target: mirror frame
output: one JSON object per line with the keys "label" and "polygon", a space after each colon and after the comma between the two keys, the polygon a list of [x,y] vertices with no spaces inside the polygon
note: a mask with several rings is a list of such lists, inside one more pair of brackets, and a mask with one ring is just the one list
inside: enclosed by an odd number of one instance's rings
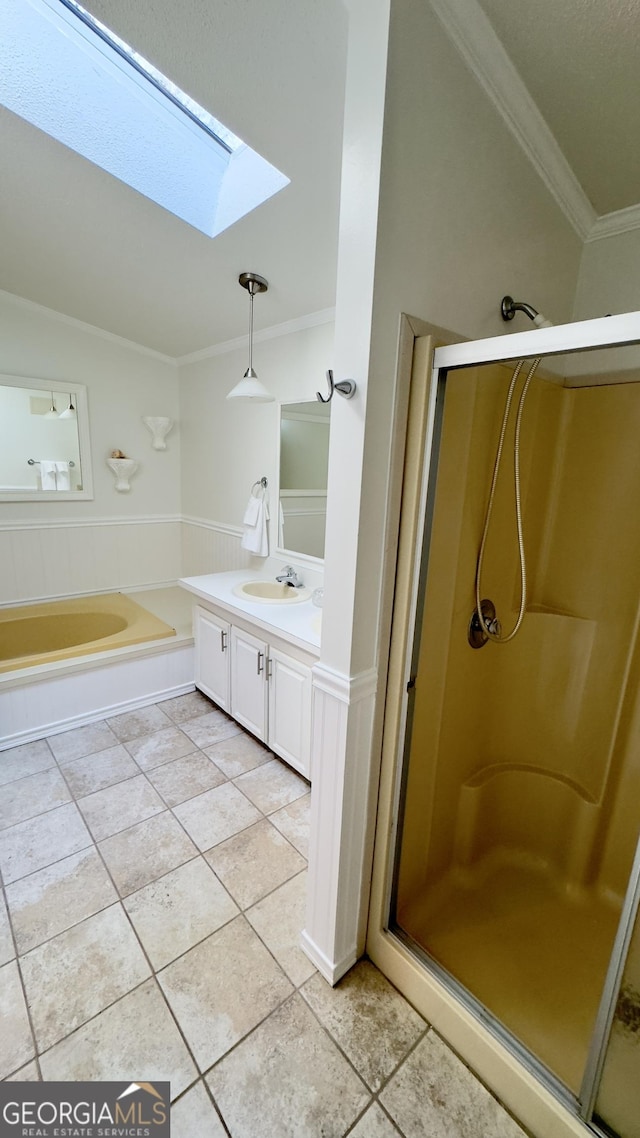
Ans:
{"label": "mirror frame", "polygon": [[299,399],[289,398],[278,401],[277,432],[276,463],[277,476],[275,481],[276,501],[275,515],[272,519],[271,523],[275,532],[275,539],[272,543],[273,550],[272,555],[304,564],[308,564],[312,568],[322,568],[324,564],[324,559],[305,553],[287,548],[280,544],[281,533],[280,528],[280,481],[281,459],[281,433],[282,411],[283,406],[304,403],[315,404],[316,399]]}
{"label": "mirror frame", "polygon": [[64,379],[38,379],[30,377],[0,374],[0,387],[16,387],[47,392],[54,390],[61,390],[74,396],[78,434],[80,466],[83,490],[55,491],[55,493],[39,490],[9,491],[0,490],[0,502],[53,502],[90,500],[94,499],[92,474],[87,386]]}

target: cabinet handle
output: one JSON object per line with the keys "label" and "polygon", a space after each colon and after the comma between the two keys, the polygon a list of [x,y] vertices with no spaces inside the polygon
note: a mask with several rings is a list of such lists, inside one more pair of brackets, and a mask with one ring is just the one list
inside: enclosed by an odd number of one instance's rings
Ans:
{"label": "cabinet handle", "polygon": [[269,681],[272,677],[272,664],[273,662],[271,657],[267,657],[266,666],[266,677]]}
{"label": "cabinet handle", "polygon": [[220,630],[221,642],[221,652],[226,651],[227,646],[226,637],[227,639],[227,634],[224,630]]}
{"label": "cabinet handle", "polygon": [[263,671],[264,652],[259,651],[257,655],[257,674],[260,675]]}

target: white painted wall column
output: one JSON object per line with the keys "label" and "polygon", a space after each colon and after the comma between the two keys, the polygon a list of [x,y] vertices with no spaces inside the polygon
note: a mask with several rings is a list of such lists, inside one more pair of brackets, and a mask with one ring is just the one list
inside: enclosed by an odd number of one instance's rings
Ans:
{"label": "white painted wall column", "polygon": [[[329,982],[337,982],[363,951],[363,901],[370,828],[371,747],[376,684],[375,656],[377,637],[380,552],[380,532],[361,532],[361,502],[365,463],[365,433],[370,350],[390,0],[349,0],[350,22],[343,157],[334,368],[336,379],[353,378],[357,384],[356,396],[348,402],[336,395],[332,407],[325,561],[325,599],[321,661],[313,671],[312,822],[307,919],[302,946]],[[375,597],[363,638],[355,629],[356,592]],[[380,502],[382,528],[385,510]]]}

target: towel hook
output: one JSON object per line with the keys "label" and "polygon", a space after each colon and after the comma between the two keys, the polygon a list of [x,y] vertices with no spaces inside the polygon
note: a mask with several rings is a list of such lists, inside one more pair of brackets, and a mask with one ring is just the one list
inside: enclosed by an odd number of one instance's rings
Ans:
{"label": "towel hook", "polygon": [[316,392],[316,396],[319,401],[323,403],[327,403],[331,401],[335,390],[348,399],[352,397],[356,390],[356,382],[350,379],[343,380],[335,383],[333,377],[333,370],[327,369],[326,376],[329,388],[329,393],[326,398],[321,395],[320,392]]}

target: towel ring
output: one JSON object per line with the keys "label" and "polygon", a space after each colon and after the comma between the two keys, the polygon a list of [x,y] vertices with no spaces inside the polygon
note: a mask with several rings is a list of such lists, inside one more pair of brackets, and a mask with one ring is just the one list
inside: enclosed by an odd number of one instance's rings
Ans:
{"label": "towel ring", "polygon": [[252,484],[251,492],[257,487],[261,487],[264,491],[268,486],[268,479],[264,476]]}

